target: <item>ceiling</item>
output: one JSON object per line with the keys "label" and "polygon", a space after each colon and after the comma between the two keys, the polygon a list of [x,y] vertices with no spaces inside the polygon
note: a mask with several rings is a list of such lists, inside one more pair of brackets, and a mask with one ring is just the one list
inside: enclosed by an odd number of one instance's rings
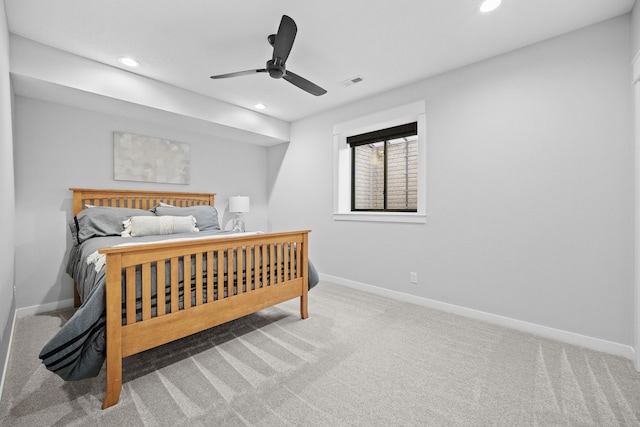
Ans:
{"label": "ceiling", "polygon": [[[295,0],[238,0],[234,1],[192,0],[178,2],[174,0],[4,0],[10,33],[114,67],[126,68],[115,60],[119,57],[132,56],[142,64],[133,73],[252,110],[258,101],[268,106],[261,113],[289,122],[506,52],[598,22],[630,12],[635,0],[503,0],[501,8],[487,14],[478,13],[479,0],[329,0],[310,2]],[[273,52],[266,36],[276,32],[283,13],[291,16],[298,25],[298,33],[286,67],[326,89],[329,93],[316,98],[283,80],[271,79],[266,73],[212,81],[211,75],[264,67]],[[345,87],[341,82],[361,76],[362,82]]]}

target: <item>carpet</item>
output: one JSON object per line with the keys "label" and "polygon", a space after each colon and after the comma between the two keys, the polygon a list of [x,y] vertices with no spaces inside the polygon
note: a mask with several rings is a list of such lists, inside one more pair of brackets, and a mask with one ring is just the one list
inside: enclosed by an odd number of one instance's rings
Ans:
{"label": "carpet", "polygon": [[640,375],[629,360],[458,316],[321,281],[309,295],[309,318],[301,321],[297,299],[125,359],[123,371],[123,388],[119,404],[106,410],[100,409],[104,391],[104,370],[94,379],[66,383],[43,367],[37,356],[42,346],[74,312],[68,309],[17,320],[0,409],[1,426],[443,426],[640,426]]}

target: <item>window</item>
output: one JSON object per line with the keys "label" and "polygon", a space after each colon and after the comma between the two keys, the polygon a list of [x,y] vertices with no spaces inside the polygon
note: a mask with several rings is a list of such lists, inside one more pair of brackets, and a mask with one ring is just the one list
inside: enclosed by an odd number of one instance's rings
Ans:
{"label": "window", "polygon": [[351,211],[417,212],[417,157],[418,145],[417,122],[414,122],[380,130],[347,137],[347,143],[351,148]]}
{"label": "window", "polygon": [[334,220],[412,223],[426,223],[426,105],[424,101],[409,103],[334,125],[334,140],[333,144],[334,162]]}

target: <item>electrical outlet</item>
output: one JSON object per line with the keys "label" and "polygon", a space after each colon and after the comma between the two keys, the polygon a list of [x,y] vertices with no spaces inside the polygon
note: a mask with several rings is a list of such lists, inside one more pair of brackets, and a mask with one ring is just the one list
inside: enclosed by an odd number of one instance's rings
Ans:
{"label": "electrical outlet", "polygon": [[414,284],[417,284],[418,282],[418,276],[417,272],[411,272],[410,275],[410,282]]}

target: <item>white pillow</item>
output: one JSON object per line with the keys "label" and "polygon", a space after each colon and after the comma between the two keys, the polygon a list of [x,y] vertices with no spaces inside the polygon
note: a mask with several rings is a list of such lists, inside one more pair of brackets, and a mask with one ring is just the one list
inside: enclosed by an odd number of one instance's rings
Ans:
{"label": "white pillow", "polygon": [[139,237],[151,235],[165,235],[178,233],[199,232],[199,230],[196,226],[196,218],[192,215],[187,216],[132,216],[123,222],[124,230],[121,234],[122,237]]}

